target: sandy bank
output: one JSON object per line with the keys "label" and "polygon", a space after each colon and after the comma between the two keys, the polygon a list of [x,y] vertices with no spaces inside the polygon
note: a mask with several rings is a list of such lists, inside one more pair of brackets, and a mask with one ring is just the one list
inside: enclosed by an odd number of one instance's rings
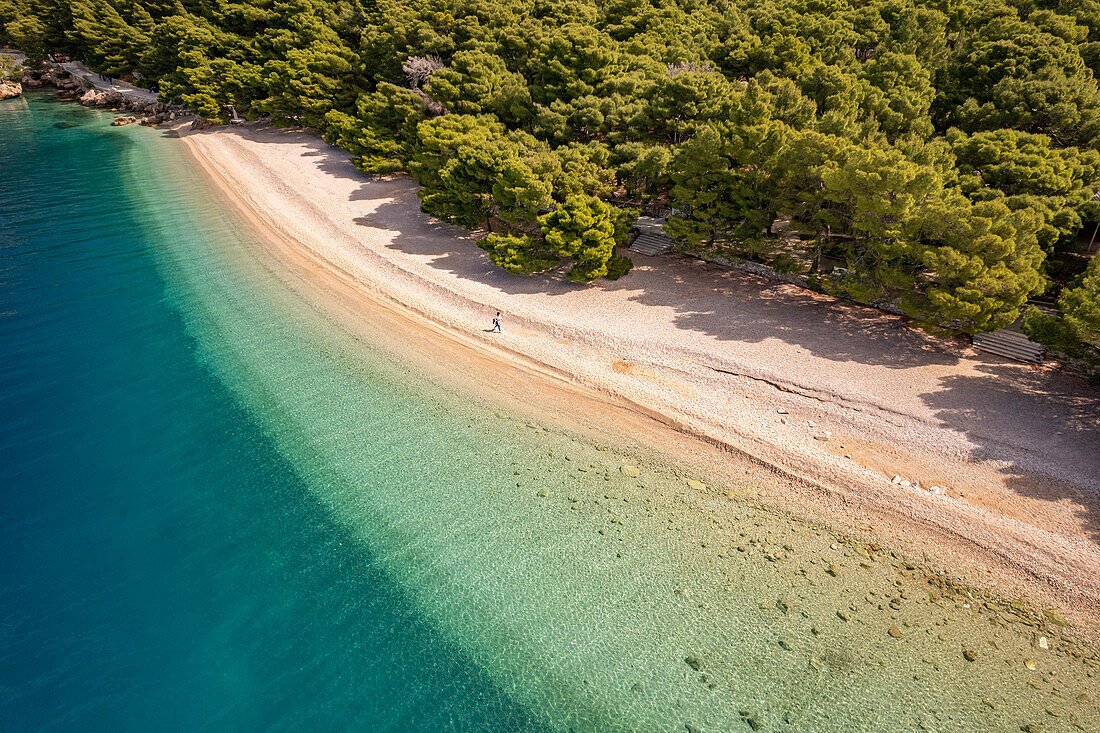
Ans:
{"label": "sandy bank", "polygon": [[[982,355],[910,329],[898,318],[685,259],[637,257],[635,270],[618,282],[583,286],[556,279],[518,277],[495,268],[465,233],[420,214],[414,184],[406,178],[371,179],[355,170],[344,153],[307,134],[245,126],[183,135],[197,161],[264,234],[296,284],[337,305],[350,326],[435,370],[481,386],[517,403],[574,417],[590,431],[608,430],[646,446],[704,461],[721,474],[753,472],[760,497],[930,556],[968,580],[1063,608],[1080,621],[1100,621],[1100,393],[1075,378]],[[505,313],[505,334],[485,333],[497,308]],[[895,474],[924,488],[891,483]]]}

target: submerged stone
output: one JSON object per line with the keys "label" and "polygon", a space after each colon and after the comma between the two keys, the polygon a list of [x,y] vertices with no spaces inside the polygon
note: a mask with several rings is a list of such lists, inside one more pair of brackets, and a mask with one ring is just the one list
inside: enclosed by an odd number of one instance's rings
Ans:
{"label": "submerged stone", "polygon": [[1057,610],[1051,609],[1043,612],[1047,619],[1056,625],[1062,627],[1068,627],[1069,623]]}

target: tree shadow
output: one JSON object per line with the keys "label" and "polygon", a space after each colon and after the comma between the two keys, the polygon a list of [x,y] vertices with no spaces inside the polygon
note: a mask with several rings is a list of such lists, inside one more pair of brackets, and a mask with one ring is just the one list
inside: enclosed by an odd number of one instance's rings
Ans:
{"label": "tree shadow", "polygon": [[669,256],[652,259],[635,255],[635,269],[618,281],[600,281],[586,285],[569,281],[559,274],[530,276],[511,274],[493,265],[469,232],[419,213],[420,203],[415,182],[405,174],[371,176],[356,169],[346,153],[303,131],[286,128],[254,127],[238,126],[238,133],[252,137],[291,141],[305,148],[304,156],[314,159],[319,171],[356,182],[349,202],[367,202],[369,211],[353,220],[359,225],[392,233],[388,247],[416,257],[433,268],[498,290],[504,295],[530,295],[569,296],[590,288],[623,293],[631,302],[673,310],[676,326],[725,342],[757,343],[776,338],[833,361],[876,365],[900,369],[924,366],[956,364],[960,357],[959,344],[935,338],[908,326],[906,319],[784,284],[780,284],[685,257]]}
{"label": "tree shadow", "polygon": [[1100,543],[1100,393],[1079,377],[993,358],[976,366],[977,373],[946,375],[939,379],[940,389],[920,395],[943,427],[962,432],[973,446],[969,456],[976,461],[1001,461],[1005,486],[1020,496],[1052,502],[1068,501],[1092,540]]}
{"label": "tree shadow", "polygon": [[[783,354],[806,352],[834,364],[839,385],[853,365],[873,368],[854,377],[862,389],[877,390],[876,379],[888,378],[895,393],[906,391],[909,377],[930,417],[947,431],[963,434],[973,446],[972,459],[1006,461],[1007,486],[1021,496],[1074,503],[1094,539],[1100,539],[1100,393],[1080,379],[970,351],[965,341],[939,339],[909,326],[907,319],[687,257],[634,257],[635,268],[622,279],[583,285],[558,275],[526,276],[509,273],[493,265],[472,234],[420,213],[416,184],[405,174],[370,176],[357,170],[347,154],[300,130],[244,127],[237,132],[257,140],[293,141],[322,172],[353,182],[349,202],[366,204],[354,221],[362,227],[389,232],[385,246],[411,256],[424,265],[481,288],[490,303],[494,295],[562,298],[562,307],[580,302],[579,295],[593,289],[617,294],[610,302],[650,306],[635,312],[672,314],[671,323],[677,330],[698,333],[700,348],[715,342],[750,369],[771,358],[768,368],[783,369]],[[1036,477],[1060,471],[1070,480],[1049,482]],[[895,371],[896,377],[873,371],[874,366]],[[788,345],[778,349],[763,344],[772,340]],[[830,366],[826,363],[820,376],[828,381]],[[802,377],[792,365],[789,371],[792,380]],[[656,320],[668,328],[668,316]]]}

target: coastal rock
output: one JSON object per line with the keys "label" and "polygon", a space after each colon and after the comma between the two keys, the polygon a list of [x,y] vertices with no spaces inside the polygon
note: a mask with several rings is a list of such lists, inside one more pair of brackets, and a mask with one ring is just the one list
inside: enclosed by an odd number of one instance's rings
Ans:
{"label": "coastal rock", "polygon": [[122,126],[136,123],[138,122],[138,118],[134,116],[119,116],[112,122],[112,126]]}
{"label": "coastal rock", "polygon": [[1056,610],[1050,609],[1052,610],[1044,610],[1043,613],[1050,622],[1061,627],[1069,627],[1069,622]]}
{"label": "coastal rock", "polygon": [[21,96],[23,90],[21,83],[0,82],[0,100],[4,100]]}

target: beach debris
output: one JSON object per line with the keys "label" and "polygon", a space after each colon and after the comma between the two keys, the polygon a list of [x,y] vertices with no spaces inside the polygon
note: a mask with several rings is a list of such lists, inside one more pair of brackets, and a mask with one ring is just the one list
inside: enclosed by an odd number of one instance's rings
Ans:
{"label": "beach debris", "polygon": [[702,491],[706,489],[706,486],[703,482],[690,478],[685,479],[687,485],[692,489],[698,491]]}
{"label": "beach debris", "polygon": [[702,660],[696,656],[692,655],[687,655],[684,660],[687,665],[693,669],[697,671],[701,670],[702,666]]}
{"label": "beach debris", "polygon": [[630,478],[637,478],[640,474],[639,470],[636,466],[629,464],[623,464],[620,468],[621,473],[626,476]]}
{"label": "beach debris", "polygon": [[1067,627],[1071,624],[1055,609],[1051,609],[1049,610],[1044,610],[1043,613],[1050,622],[1061,627]]}
{"label": "beach debris", "polygon": [[891,626],[888,631],[889,635],[894,638],[901,638],[902,634],[901,630],[896,626]]}

